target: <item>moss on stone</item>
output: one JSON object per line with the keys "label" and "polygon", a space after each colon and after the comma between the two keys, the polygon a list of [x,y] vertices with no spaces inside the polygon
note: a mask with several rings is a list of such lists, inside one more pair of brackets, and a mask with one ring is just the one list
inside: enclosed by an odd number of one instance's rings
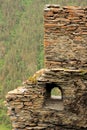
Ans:
{"label": "moss on stone", "polygon": [[37,77],[35,76],[30,76],[28,80],[30,82],[36,84],[37,82]]}
{"label": "moss on stone", "polygon": [[80,75],[84,75],[87,74],[87,70],[81,70],[80,73]]}

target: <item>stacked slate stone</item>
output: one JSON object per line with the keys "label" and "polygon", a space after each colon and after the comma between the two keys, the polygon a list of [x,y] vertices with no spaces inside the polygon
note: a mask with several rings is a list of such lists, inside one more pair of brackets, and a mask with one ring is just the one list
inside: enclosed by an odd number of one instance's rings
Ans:
{"label": "stacked slate stone", "polygon": [[[55,68],[57,69],[47,69],[42,76],[39,77],[36,84],[30,83],[30,81],[27,81],[25,86],[24,87],[20,87],[12,91],[8,92],[8,94],[6,98],[7,99],[8,113],[12,122],[12,124],[13,130],[66,130],[70,129],[75,130],[86,130],[87,128],[87,71],[79,70],[74,70],[59,68]],[[62,106],[63,104],[63,108],[62,110],[60,104],[60,100],[55,100],[54,98],[53,103],[51,99],[47,97],[49,94],[51,92],[46,90],[49,89],[54,86],[52,85],[60,86],[60,87],[63,92],[63,99],[61,100]],[[51,100],[51,105],[50,103]]]}
{"label": "stacked slate stone", "polygon": [[32,85],[28,85],[28,87],[26,86],[20,87],[12,91],[8,92],[8,95],[6,97],[7,100],[8,114],[9,115],[12,122],[12,124],[13,130],[29,130],[29,128],[32,129],[32,127],[35,127],[35,129],[41,129],[39,128],[41,127],[37,126],[38,120],[38,115],[39,114],[35,115],[34,116],[32,111],[36,112],[35,111],[36,109],[40,109],[43,105],[43,101],[44,89],[43,87],[41,88],[33,84]]}
{"label": "stacked slate stone", "polygon": [[[44,101],[48,103],[46,104],[49,106],[46,106],[47,108],[52,110],[53,107],[54,109],[54,113],[58,114],[58,117],[52,117],[55,122],[55,124],[57,123],[58,126],[57,129],[62,130],[81,130],[86,130],[87,128],[87,70],[80,70],[82,69],[77,70],[73,70],[61,68],[52,68],[54,69],[49,69],[42,75],[38,81],[39,82],[47,84],[51,84],[47,87],[51,87],[51,85],[52,83],[52,87],[56,85],[56,86],[60,87],[63,93],[62,94],[63,98],[62,103],[63,101],[63,109],[58,110],[52,106],[50,108],[49,103],[50,102]],[[58,104],[57,108],[59,107],[59,103],[57,100],[56,104]],[[50,105],[55,105],[54,102],[56,101],[50,103],[54,103]],[[58,120],[60,121],[58,122],[56,122]],[[48,100],[50,101],[50,99]],[[55,130],[55,126],[54,129]]]}
{"label": "stacked slate stone", "polygon": [[61,7],[57,5],[47,5],[47,6],[44,12],[44,19],[45,35],[44,39],[45,51],[45,64],[46,68],[61,67],[68,68],[81,69],[79,68],[87,69],[87,7],[82,8],[82,7],[72,7],[64,6],[66,7]]}
{"label": "stacked slate stone", "polygon": [[[23,86],[16,89],[7,93],[6,99],[8,110],[8,115],[9,115],[12,122],[12,130],[87,130],[87,7],[61,7],[58,5],[47,5],[44,11],[45,36],[44,39],[45,61],[45,66],[47,69],[43,69],[38,72],[35,73],[34,76],[29,78],[29,80],[25,81]],[[54,87],[60,88],[62,96],[61,100],[57,99],[52,99],[51,96],[51,92]]]}

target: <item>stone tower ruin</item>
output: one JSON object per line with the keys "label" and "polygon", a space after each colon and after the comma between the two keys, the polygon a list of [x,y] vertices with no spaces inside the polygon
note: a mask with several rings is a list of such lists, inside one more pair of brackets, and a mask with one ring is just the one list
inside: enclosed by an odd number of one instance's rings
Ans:
{"label": "stone tower ruin", "polygon": [[[44,61],[45,65],[45,69],[42,69],[34,74],[34,76],[30,77],[26,82],[25,80],[24,85],[12,91],[8,92],[6,99],[8,110],[8,114],[12,122],[13,130],[87,130],[87,7],[80,7],[66,6],[62,7],[58,5],[47,5],[44,10],[44,46],[45,57]],[[52,91],[56,88],[60,91],[60,95],[57,94],[57,96],[52,95]]]}

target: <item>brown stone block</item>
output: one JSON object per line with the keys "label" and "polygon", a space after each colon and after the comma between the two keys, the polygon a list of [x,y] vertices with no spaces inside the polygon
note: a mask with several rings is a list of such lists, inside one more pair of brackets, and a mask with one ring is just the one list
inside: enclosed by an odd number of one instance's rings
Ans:
{"label": "brown stone block", "polygon": [[72,6],[63,6],[63,9],[70,10],[74,10],[74,12],[77,10],[81,8],[82,7]]}
{"label": "brown stone block", "polygon": [[85,32],[81,32],[82,35],[87,35],[87,31],[83,31]]}
{"label": "brown stone block", "polygon": [[54,43],[52,43],[52,42],[44,40],[44,46],[48,46]]}
{"label": "brown stone block", "polygon": [[32,107],[33,105],[33,103],[31,102],[24,102],[24,105],[27,106]]}
{"label": "brown stone block", "polygon": [[15,105],[15,107],[19,109],[23,108],[23,104],[18,104],[20,105]]}
{"label": "brown stone block", "polygon": [[[73,23],[77,23],[77,24],[81,22],[81,20],[77,18],[73,19]],[[68,19],[72,19],[71,17]]]}
{"label": "brown stone block", "polygon": [[64,91],[64,97],[69,98],[75,98],[75,93],[74,89],[68,90],[68,89]]}
{"label": "brown stone block", "polygon": [[21,128],[22,125],[24,126],[24,125],[20,123],[19,122],[16,122],[12,123],[12,126],[15,128]]}
{"label": "brown stone block", "polygon": [[57,27],[57,24],[50,23],[48,24],[43,25],[47,28],[53,28]]}
{"label": "brown stone block", "polygon": [[85,14],[85,11],[82,9],[78,9],[80,10],[76,10],[76,13],[81,14]]}
{"label": "brown stone block", "polygon": [[30,128],[31,127],[35,127],[36,125],[36,123],[29,123]]}
{"label": "brown stone block", "polygon": [[[69,19],[65,18],[57,18],[57,20],[56,18],[57,22],[61,22],[69,23],[71,21]],[[57,24],[58,24],[59,23],[57,23]]]}
{"label": "brown stone block", "polygon": [[68,31],[74,31],[78,28],[77,27],[72,25],[73,26],[67,26],[66,29]]}
{"label": "brown stone block", "polygon": [[49,61],[45,61],[45,64],[47,68],[53,68],[51,67],[55,68],[57,66],[61,66],[61,62]]}
{"label": "brown stone block", "polygon": [[66,12],[67,12],[72,15],[72,17],[76,16],[77,13],[76,13],[75,9],[67,8]]}
{"label": "brown stone block", "polygon": [[18,118],[15,116],[10,116],[10,118],[12,121],[16,121]]}
{"label": "brown stone block", "polygon": [[52,17],[53,16],[53,12],[51,11],[47,11],[49,12],[44,13],[44,17]]}
{"label": "brown stone block", "polygon": [[51,9],[54,14],[59,13],[64,10],[61,8],[53,8]]}
{"label": "brown stone block", "polygon": [[76,36],[75,35],[74,40],[79,41],[83,41],[83,38],[80,36]]}

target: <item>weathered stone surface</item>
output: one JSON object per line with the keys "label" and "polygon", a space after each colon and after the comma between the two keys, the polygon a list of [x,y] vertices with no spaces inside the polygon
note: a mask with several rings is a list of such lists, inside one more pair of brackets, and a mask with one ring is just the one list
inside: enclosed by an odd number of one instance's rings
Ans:
{"label": "weathered stone surface", "polygon": [[[14,129],[24,129],[29,130],[27,129],[33,130],[31,129],[38,130],[42,129],[51,130],[66,130],[70,129],[77,130],[81,130],[82,127],[85,130],[87,127],[87,79],[87,71],[79,70],[74,70],[59,68],[56,68],[52,69],[46,69],[46,70],[38,79],[35,88],[35,84],[32,84],[32,88],[29,84],[23,87],[20,87],[15,90],[8,93],[7,98],[8,113],[10,116],[11,121],[12,119],[12,125]],[[51,99],[49,95],[53,87],[56,87],[61,88],[63,99],[61,100],[55,99]]]}
{"label": "weathered stone surface", "polygon": [[[86,26],[87,19],[86,12],[86,8],[76,7],[68,6],[70,7],[61,7],[59,6],[55,8],[54,6],[47,6],[48,11],[47,9],[44,13],[45,35],[44,39],[45,49],[45,65],[47,68],[58,67],[63,67],[68,68],[72,67],[76,69],[81,68],[87,68],[87,47],[86,49],[87,43],[87,24]],[[51,12],[52,15],[47,15]]]}
{"label": "weathered stone surface", "polygon": [[[36,72],[34,75],[24,82],[23,81],[23,86],[9,92],[8,93],[6,97],[6,102],[8,109],[8,115],[9,115],[12,122],[12,125],[13,129],[11,130],[87,130],[87,22],[87,15],[86,17],[87,12],[87,8],[66,6],[65,7],[61,7],[58,5],[47,5],[44,11],[44,15],[45,29],[44,48],[45,52],[45,63],[46,69],[42,69]],[[61,94],[61,98],[57,98],[60,96],[58,95],[53,97],[52,99],[51,93],[53,89],[54,88],[58,88],[60,90]]]}

